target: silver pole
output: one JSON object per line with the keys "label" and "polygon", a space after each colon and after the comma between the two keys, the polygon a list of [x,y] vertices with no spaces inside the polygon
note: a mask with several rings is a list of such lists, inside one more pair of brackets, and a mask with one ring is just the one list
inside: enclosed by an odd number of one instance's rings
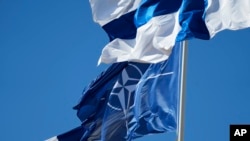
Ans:
{"label": "silver pole", "polygon": [[181,80],[180,89],[180,100],[179,113],[178,130],[177,141],[184,141],[184,114],[185,102],[185,98],[186,82],[186,72],[187,56],[187,41],[183,41],[182,46],[182,51],[181,68],[181,78],[180,82]]}

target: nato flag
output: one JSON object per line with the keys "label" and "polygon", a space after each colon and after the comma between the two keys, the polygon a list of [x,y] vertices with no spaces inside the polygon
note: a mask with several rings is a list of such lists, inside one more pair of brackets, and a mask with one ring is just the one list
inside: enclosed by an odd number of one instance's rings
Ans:
{"label": "nato flag", "polygon": [[126,62],[113,64],[90,84],[84,91],[80,102],[73,108],[77,110],[77,115],[83,124],[70,131],[52,138],[48,141],[94,141],[98,140],[103,141],[130,141],[134,139],[148,134],[170,132],[175,132],[177,128],[180,79],[180,71],[181,51],[182,43],[176,43],[169,59],[160,63],[152,64],[142,63]]}

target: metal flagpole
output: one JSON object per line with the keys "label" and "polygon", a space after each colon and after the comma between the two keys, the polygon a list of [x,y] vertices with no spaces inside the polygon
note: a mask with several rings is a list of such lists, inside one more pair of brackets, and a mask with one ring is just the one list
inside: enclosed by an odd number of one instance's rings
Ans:
{"label": "metal flagpole", "polygon": [[177,141],[184,141],[184,114],[185,102],[185,98],[186,82],[186,71],[187,55],[187,41],[183,41],[182,46],[182,51],[181,68],[181,78],[180,82],[181,80],[180,89],[180,100],[179,113],[178,130]]}

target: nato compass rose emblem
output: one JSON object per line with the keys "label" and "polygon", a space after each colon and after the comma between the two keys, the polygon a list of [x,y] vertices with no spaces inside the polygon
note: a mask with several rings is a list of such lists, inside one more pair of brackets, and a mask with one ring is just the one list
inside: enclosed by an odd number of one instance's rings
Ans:
{"label": "nato compass rose emblem", "polygon": [[137,64],[137,65],[129,63],[127,67],[123,70],[121,74],[118,78],[117,82],[115,84],[110,96],[110,99],[108,103],[108,106],[113,109],[117,111],[123,111],[125,115],[129,112],[130,109],[134,107],[134,98],[136,86],[139,81],[141,77],[147,68],[149,66],[146,64],[140,65],[142,64]]}

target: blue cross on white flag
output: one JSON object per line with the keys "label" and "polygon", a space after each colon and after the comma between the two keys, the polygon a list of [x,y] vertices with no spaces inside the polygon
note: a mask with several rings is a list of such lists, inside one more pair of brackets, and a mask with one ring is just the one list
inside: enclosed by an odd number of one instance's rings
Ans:
{"label": "blue cross on white flag", "polygon": [[176,41],[181,41],[192,38],[206,39],[207,40],[211,38],[221,31],[227,29],[232,30],[236,30],[250,27],[250,4],[249,0],[116,0],[118,1],[110,0],[90,0],[94,21],[100,24],[109,36],[110,37],[110,41],[103,49],[99,62],[110,63],[126,61],[147,62],[154,63],[166,60],[169,56]]}

